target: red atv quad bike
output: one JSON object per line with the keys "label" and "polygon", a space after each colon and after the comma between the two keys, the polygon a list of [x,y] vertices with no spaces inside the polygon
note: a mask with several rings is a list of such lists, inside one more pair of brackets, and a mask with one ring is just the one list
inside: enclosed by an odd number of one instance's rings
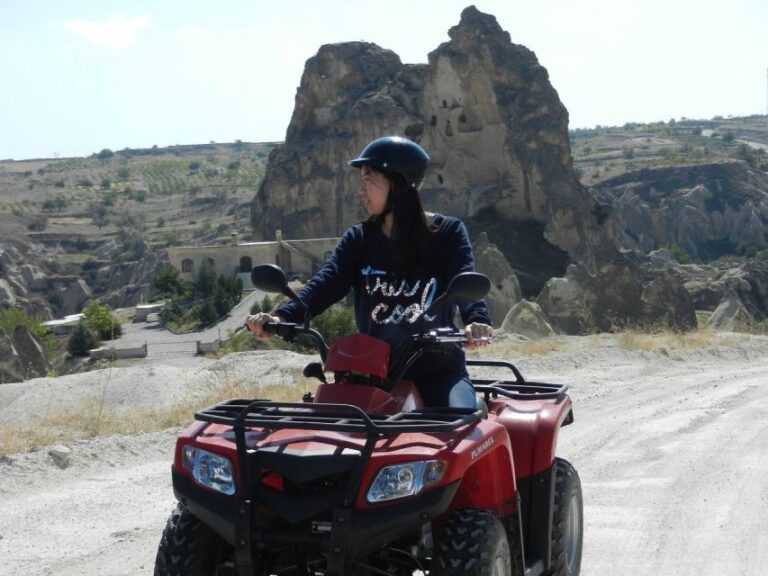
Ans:
{"label": "red atv quad bike", "polygon": [[[416,386],[401,377],[416,358],[431,347],[465,342],[463,334],[450,329],[429,330],[414,336],[399,356],[390,360],[388,344],[363,334],[342,337],[327,348],[320,334],[309,327],[309,312],[304,325],[281,323],[266,326],[287,340],[303,333],[312,337],[325,364],[311,363],[304,373],[322,380],[315,393],[296,403],[236,399],[202,410],[177,440],[171,479],[179,504],[166,525],[157,554],[155,575],[221,575],[258,576],[292,574],[304,576],[382,575],[575,576],[581,571],[583,505],[579,477],[570,463],[555,456],[559,428],[574,421],[567,385],[527,382],[510,362],[470,360],[467,365],[504,373],[500,379],[472,379],[479,398],[477,409],[424,407]],[[435,304],[477,300],[487,294],[490,284],[485,275],[466,273],[456,276]],[[268,264],[253,269],[254,285],[266,291],[280,292],[298,301],[280,268]],[[325,372],[334,373],[334,382],[325,382]]]}

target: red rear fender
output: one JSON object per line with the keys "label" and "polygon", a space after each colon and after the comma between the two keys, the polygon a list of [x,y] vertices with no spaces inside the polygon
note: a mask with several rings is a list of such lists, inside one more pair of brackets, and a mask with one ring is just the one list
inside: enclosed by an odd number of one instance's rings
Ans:
{"label": "red rear fender", "polygon": [[507,429],[511,443],[514,458],[516,475],[518,479],[534,475],[550,468],[554,462],[559,431],[571,410],[571,400],[567,395],[557,399],[541,400],[522,400],[500,399],[492,401],[489,407],[490,411],[498,417],[497,421]]}

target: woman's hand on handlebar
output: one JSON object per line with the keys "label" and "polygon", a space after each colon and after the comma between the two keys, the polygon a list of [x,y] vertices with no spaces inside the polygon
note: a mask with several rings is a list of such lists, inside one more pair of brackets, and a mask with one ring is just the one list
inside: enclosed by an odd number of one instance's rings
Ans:
{"label": "woman's hand on handlebar", "polygon": [[264,324],[268,322],[278,323],[283,321],[280,317],[261,312],[247,317],[245,325],[249,332],[258,338],[265,339],[271,337],[272,333],[268,332],[264,329]]}
{"label": "woman's hand on handlebar", "polygon": [[493,334],[493,328],[489,325],[481,323],[473,323],[465,326],[465,333],[467,341],[464,347],[470,349],[485,346],[491,342]]}

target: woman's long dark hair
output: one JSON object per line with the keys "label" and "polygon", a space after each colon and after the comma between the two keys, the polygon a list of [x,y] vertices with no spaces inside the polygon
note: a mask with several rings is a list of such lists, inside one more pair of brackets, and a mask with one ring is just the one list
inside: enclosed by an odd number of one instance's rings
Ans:
{"label": "woman's long dark hair", "polygon": [[387,213],[393,213],[394,221],[391,235],[393,272],[406,278],[412,278],[417,275],[426,255],[431,235],[436,231],[427,224],[426,217],[417,190],[409,186],[399,173],[391,172],[383,172],[390,183],[390,189],[386,204],[382,213],[371,217],[365,222],[381,226]]}

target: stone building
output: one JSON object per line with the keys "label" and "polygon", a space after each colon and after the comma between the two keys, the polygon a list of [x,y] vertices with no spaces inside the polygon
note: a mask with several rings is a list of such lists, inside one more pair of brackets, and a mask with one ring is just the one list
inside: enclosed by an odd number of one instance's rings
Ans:
{"label": "stone building", "polygon": [[181,272],[181,277],[186,280],[192,280],[204,261],[208,260],[212,264],[217,275],[231,276],[236,275],[241,278],[245,287],[251,287],[250,272],[252,267],[259,264],[270,263],[276,264],[282,268],[290,278],[308,279],[322,266],[333,251],[339,238],[326,238],[291,240],[283,240],[279,230],[274,241],[240,243],[237,234],[232,234],[232,241],[229,245],[207,246],[191,246],[171,247],[168,252],[169,262]]}

